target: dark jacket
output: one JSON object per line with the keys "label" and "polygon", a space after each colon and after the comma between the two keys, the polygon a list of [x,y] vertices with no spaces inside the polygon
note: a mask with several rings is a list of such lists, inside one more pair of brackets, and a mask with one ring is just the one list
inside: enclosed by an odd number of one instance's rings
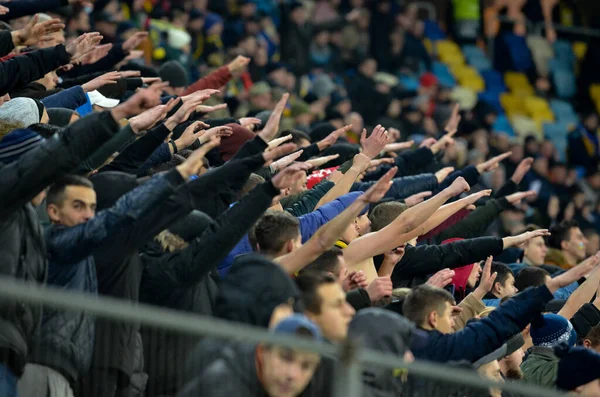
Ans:
{"label": "dark jacket", "polygon": [[194,397],[198,396],[225,397],[237,396],[258,397],[269,397],[260,382],[256,367],[256,345],[247,345],[233,344],[225,347],[221,353],[219,358],[211,362],[209,366],[205,368],[198,368],[199,376],[183,388],[177,395],[179,397]]}
{"label": "dark jacket", "polygon": [[472,363],[496,350],[510,338],[523,330],[531,321],[533,317],[543,311],[545,306],[554,297],[544,284],[538,287],[525,290],[506,302],[491,313],[489,317],[469,324],[461,331],[451,334],[443,334],[435,330],[428,332],[429,340],[425,347],[413,349],[413,353],[416,358],[438,362],[442,362],[466,360]]}
{"label": "dark jacket", "polygon": [[[432,174],[422,174],[420,175],[396,178],[392,179],[392,185],[384,197],[389,198],[402,199],[421,192],[435,190],[438,186],[437,178]],[[366,191],[377,182],[373,181],[371,182],[356,182],[351,186],[351,191]]]}
{"label": "dark jacket", "polygon": [[[65,129],[62,133],[47,140],[41,145],[7,166],[0,167],[0,252],[2,259],[0,271],[3,275],[40,283],[45,283],[47,277],[46,248],[43,234],[33,207],[28,203],[41,191],[49,185],[58,177],[72,170],[100,144],[111,137],[117,130],[118,126],[109,113],[101,113],[82,120]],[[17,374],[22,371],[28,351],[28,341],[36,331],[41,321],[41,306],[22,302],[13,302],[9,305],[2,305],[0,312],[0,349],[8,349],[14,353],[10,367]]]}
{"label": "dark jacket", "polygon": [[[108,244],[113,234],[134,227],[137,221],[142,218],[155,206],[171,194],[174,186],[182,182],[181,177],[177,171],[173,171],[154,178],[135,190],[130,192],[117,201],[115,205],[109,209],[99,212],[94,218],[83,224],[68,228],[54,225],[49,227],[45,233],[49,261],[48,284],[93,294],[97,293],[97,279],[93,254],[102,250],[113,252],[113,247]],[[47,308],[43,314],[42,325],[33,343],[30,361],[56,369],[66,377],[72,385],[76,384],[81,376],[89,370],[91,362],[95,335],[94,317],[83,313],[66,312]]]}
{"label": "dark jacket", "polygon": [[[403,152],[395,158],[395,165],[398,169],[395,177],[408,176],[419,174],[425,168],[435,161],[435,157],[429,148],[425,147]],[[377,181],[388,171],[392,168],[392,165],[382,165],[375,170],[366,174],[363,180],[366,181]]]}
{"label": "dark jacket", "polygon": [[22,87],[45,76],[49,72],[69,63],[70,61],[70,56],[63,45],[57,45],[59,46],[33,51],[11,58],[0,63],[0,95],[3,95],[18,88]]}
{"label": "dark jacket", "polygon": [[296,201],[292,202],[285,205],[285,211],[297,217],[307,214],[315,210],[315,208],[318,203],[335,185],[333,182],[325,180],[315,186],[311,189],[301,193]]}
{"label": "dark jacket", "polygon": [[[204,315],[211,315],[217,295],[217,287],[211,272],[268,208],[274,197],[280,192],[268,182],[257,187],[209,225],[199,237],[190,242],[188,247],[180,251],[165,253],[161,250],[146,251],[142,256],[144,269],[140,294],[141,301],[152,304]],[[142,333],[146,358],[146,371],[149,376],[147,396],[173,394],[184,384],[182,367],[186,356],[198,342],[198,338],[194,336],[180,335],[144,327]]]}
{"label": "dark jacket", "polygon": [[61,7],[68,6],[70,2],[67,0],[21,0],[13,2],[15,3],[10,5],[10,11],[8,14],[0,16],[0,20],[6,21],[19,18],[24,16],[33,15],[40,12],[44,12],[54,10]]}
{"label": "dark jacket", "polygon": [[499,255],[503,250],[503,244],[502,239],[494,237],[481,237],[439,245],[420,245],[415,247],[410,245],[406,246],[404,255],[395,267],[391,277],[395,288],[404,287],[414,287],[426,283],[429,276],[445,268],[453,269],[483,260],[490,255]]}

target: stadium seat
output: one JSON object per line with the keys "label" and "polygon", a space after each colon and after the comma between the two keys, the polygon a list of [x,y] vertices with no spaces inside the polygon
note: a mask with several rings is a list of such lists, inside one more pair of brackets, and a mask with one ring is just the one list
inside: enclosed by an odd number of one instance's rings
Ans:
{"label": "stadium seat", "polygon": [[575,96],[577,89],[576,79],[573,71],[567,70],[558,70],[552,73],[552,81],[558,96],[563,99],[569,99]]}
{"label": "stadium seat", "polygon": [[517,72],[512,72],[510,71],[505,73],[504,78],[506,85],[513,93],[517,93],[521,95],[534,95],[534,90],[525,74]]}
{"label": "stadium seat", "polygon": [[519,36],[512,34],[505,34],[503,37],[505,43],[509,51],[510,56],[512,64],[515,70],[522,72],[526,71],[535,66],[534,65],[531,53],[527,45],[524,37]]}
{"label": "stadium seat", "polygon": [[548,63],[554,56],[554,50],[546,39],[545,37],[532,35],[527,37],[527,44],[532,54],[533,60],[539,75],[544,76],[548,76],[550,71]]}
{"label": "stadium seat", "polygon": [[485,83],[483,79],[479,74],[477,70],[469,66],[461,65],[457,65],[451,68],[452,72],[460,85],[470,89],[476,92],[482,92],[485,88]]}
{"label": "stadium seat", "polygon": [[478,96],[479,100],[487,103],[493,106],[499,114],[503,114],[504,110],[501,103],[500,102],[499,96],[499,92],[493,91],[485,91],[478,94]]}
{"label": "stadium seat", "polygon": [[512,137],[516,136],[515,135],[515,132],[506,116],[502,115],[498,115],[495,122],[492,127],[493,132],[502,132],[507,134]]}
{"label": "stadium seat", "polygon": [[551,99],[550,102],[550,107],[558,121],[571,120],[578,117],[573,107],[569,102],[557,99]]}
{"label": "stadium seat", "polygon": [[556,58],[562,59],[568,62],[574,62],[576,58],[571,45],[568,41],[564,40],[557,40],[553,45],[554,50]]}
{"label": "stadium seat", "polygon": [[600,84],[594,84],[589,87],[589,92],[590,96],[594,101],[598,102],[600,99]]}
{"label": "stadium seat", "polygon": [[403,87],[407,90],[413,91],[417,91],[419,87],[419,81],[417,78],[410,76],[403,75],[399,77],[399,81],[402,86]]}
{"label": "stadium seat", "polygon": [[516,136],[521,140],[525,138],[526,136],[533,135],[541,140],[543,136],[540,125],[530,118],[522,115],[518,115],[511,118],[512,125],[516,133]]}
{"label": "stadium seat", "polygon": [[477,58],[472,58],[467,60],[468,63],[473,67],[479,71],[483,71],[492,69],[492,65],[490,60],[486,57],[475,57]]}
{"label": "stadium seat", "polygon": [[561,139],[567,137],[571,127],[567,124],[562,122],[556,122],[554,123],[544,123],[543,128],[544,136],[553,141],[556,139]]}
{"label": "stadium seat", "polygon": [[435,41],[442,40],[446,38],[446,34],[435,20],[424,20],[424,36],[430,40]]}
{"label": "stadium seat", "polygon": [[583,42],[574,42],[572,46],[573,52],[575,55],[576,59],[581,61],[584,58],[588,48],[587,43]]}
{"label": "stadium seat", "polygon": [[523,104],[523,97],[510,93],[501,93],[500,96],[500,102],[506,114],[510,117],[517,115],[525,115],[526,113]]}
{"label": "stadium seat", "polygon": [[451,99],[455,102],[459,104],[461,110],[472,110],[477,103],[478,97],[476,93],[472,90],[466,87],[460,86],[456,86],[452,91],[450,95]]}
{"label": "stadium seat", "polygon": [[433,72],[439,80],[441,85],[443,86],[452,88],[456,85],[456,81],[450,70],[447,65],[440,62],[434,62],[432,69]]}
{"label": "stadium seat", "polygon": [[495,70],[486,70],[481,72],[481,75],[485,82],[486,87],[486,91],[504,92],[508,90],[504,82],[503,76]]}

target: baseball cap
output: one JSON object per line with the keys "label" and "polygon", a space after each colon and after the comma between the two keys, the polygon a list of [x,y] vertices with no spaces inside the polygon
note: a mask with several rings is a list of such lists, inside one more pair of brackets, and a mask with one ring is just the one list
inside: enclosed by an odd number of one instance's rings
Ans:
{"label": "baseball cap", "polygon": [[92,105],[96,105],[105,108],[113,108],[117,106],[120,102],[119,100],[115,99],[108,98],[103,95],[99,92],[95,90],[88,93],[88,96]]}
{"label": "baseball cap", "polygon": [[322,335],[318,327],[304,315],[300,314],[293,314],[278,323],[273,330],[273,333],[297,335],[300,333],[310,335],[311,339],[318,341],[323,341]]}

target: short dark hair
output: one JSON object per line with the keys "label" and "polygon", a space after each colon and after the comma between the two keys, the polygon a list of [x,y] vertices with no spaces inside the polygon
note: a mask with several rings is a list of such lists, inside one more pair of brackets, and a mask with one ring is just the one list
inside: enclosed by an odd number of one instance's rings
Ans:
{"label": "short dark hair", "polygon": [[380,230],[384,228],[390,224],[409,207],[405,204],[394,201],[389,202],[385,202],[378,205],[373,209],[369,215],[369,219],[371,222],[371,231],[375,232]]}
{"label": "short dark hair", "polygon": [[311,139],[309,135],[302,131],[295,129],[289,129],[291,130],[282,131],[281,136],[293,135],[290,142],[295,144],[297,145],[299,144],[301,140],[307,140],[310,144],[311,140]]}
{"label": "short dark hair", "polygon": [[47,205],[52,204],[62,206],[63,202],[65,198],[65,191],[67,187],[72,186],[80,186],[89,188],[94,189],[92,182],[88,179],[82,176],[70,174],[61,178],[52,184],[49,189],[47,194],[46,201]]}
{"label": "short dark hair", "polygon": [[496,276],[495,282],[499,282],[503,287],[505,283],[508,278],[509,275],[514,275],[513,271],[506,265],[504,263],[498,262],[493,262],[491,268],[491,274],[496,273],[497,273],[497,278]]}
{"label": "short dark hair", "polygon": [[187,160],[179,154],[173,154],[172,159],[167,162],[159,164],[149,169],[147,173],[150,177],[170,170],[184,163]]}
{"label": "short dark hair", "polygon": [[300,234],[299,226],[300,224],[297,218],[286,212],[272,211],[267,211],[263,217],[257,222],[251,231],[249,237],[254,250],[267,254],[274,254],[279,252],[287,241],[295,239]]}
{"label": "short dark hair", "polygon": [[244,185],[238,195],[237,198],[238,201],[253,190],[259,185],[265,182],[265,179],[261,176],[257,174],[252,173],[249,178]]}
{"label": "short dark hair", "polygon": [[302,272],[295,280],[298,287],[301,293],[301,299],[307,311],[318,315],[321,311],[322,300],[318,293],[318,289],[323,285],[337,283],[337,279],[333,276],[324,272],[313,271],[311,272]]}
{"label": "short dark hair", "polygon": [[546,277],[550,275],[545,269],[533,266],[529,266],[522,269],[517,275],[515,279],[515,287],[520,291],[522,291],[529,287],[535,287],[543,285],[546,281]]}
{"label": "short dark hair", "polygon": [[31,125],[27,128],[35,132],[44,138],[47,139],[58,133],[63,132],[64,128],[49,124],[36,123]]}
{"label": "short dark hair", "polygon": [[455,301],[453,296],[446,290],[424,284],[414,288],[404,301],[403,308],[403,312],[405,317],[414,322],[418,327],[425,323],[427,318],[432,311],[436,311],[440,316],[444,311],[446,302],[453,304]]}
{"label": "short dark hair", "polygon": [[561,249],[561,244],[563,241],[567,241],[571,239],[571,229],[579,227],[578,221],[570,220],[572,221],[563,221],[560,223],[551,227],[550,232],[551,234],[548,238],[548,247],[560,250]]}
{"label": "short dark hair", "polygon": [[593,327],[590,330],[584,339],[586,339],[590,340],[592,347],[596,348],[594,347],[600,346],[600,324],[598,324]]}
{"label": "short dark hair", "polygon": [[305,267],[301,272],[301,274],[304,272],[313,272],[315,271],[335,274],[336,276],[339,272],[339,258],[343,255],[343,251],[337,247],[333,247],[322,254],[314,261],[310,264]]}

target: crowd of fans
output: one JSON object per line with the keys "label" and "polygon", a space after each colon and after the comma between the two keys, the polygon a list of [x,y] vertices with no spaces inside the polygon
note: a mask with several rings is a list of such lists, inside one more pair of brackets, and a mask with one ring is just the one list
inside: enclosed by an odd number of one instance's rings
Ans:
{"label": "crowd of fans", "polygon": [[[0,255],[2,276],[93,296],[107,296],[242,323],[332,344],[358,338],[365,347],[401,357],[406,361],[427,360],[472,371],[498,382],[517,380],[590,397],[600,397],[600,188],[598,115],[587,109],[570,141],[568,162],[562,162],[551,140],[513,138],[492,129],[498,112],[482,102],[466,110],[452,101],[448,90],[430,70],[434,58],[423,43],[423,23],[414,7],[392,0],[250,0],[228,1],[188,0],[13,0],[0,5]],[[0,304],[0,395],[6,397],[331,396],[336,380],[336,359],[305,351],[187,335],[24,302],[3,300]],[[496,388],[483,393],[419,379],[406,370],[369,367],[360,374],[365,396],[509,396]],[[409,88],[399,83],[398,74],[418,77],[419,87]]]}

